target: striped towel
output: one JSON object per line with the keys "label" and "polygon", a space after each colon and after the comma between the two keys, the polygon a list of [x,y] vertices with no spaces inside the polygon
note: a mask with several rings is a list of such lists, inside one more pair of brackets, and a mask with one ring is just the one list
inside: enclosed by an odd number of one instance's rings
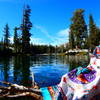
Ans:
{"label": "striped towel", "polygon": [[43,100],[63,100],[63,98],[61,97],[63,97],[57,84],[56,86],[52,86],[46,87],[41,88],[41,91],[43,96]]}

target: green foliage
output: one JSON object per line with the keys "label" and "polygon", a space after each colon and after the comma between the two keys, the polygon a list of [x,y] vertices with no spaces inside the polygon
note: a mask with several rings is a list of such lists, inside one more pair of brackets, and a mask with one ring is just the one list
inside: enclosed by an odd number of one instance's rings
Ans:
{"label": "green foliage", "polygon": [[18,50],[18,36],[17,31],[17,27],[15,27],[14,30],[14,49],[16,53]]}
{"label": "green foliage", "polygon": [[75,34],[74,34],[70,31],[73,31],[70,26],[69,38],[70,48],[73,49],[75,48],[75,39],[74,38]]}
{"label": "green foliage", "polygon": [[6,48],[7,49],[10,43],[9,37],[10,38],[9,28],[8,24],[6,24],[4,30],[4,48]]}
{"label": "green foliage", "polygon": [[30,20],[30,16],[31,10],[29,6],[28,5],[24,8],[23,17],[23,22],[21,26],[22,30],[22,52],[25,53],[29,53],[30,49],[30,37],[31,35],[30,30],[32,26],[32,24]]}
{"label": "green foliage", "polygon": [[92,15],[90,15],[89,18],[89,38],[90,48],[94,48],[97,44],[98,46],[98,44],[100,40],[100,30],[96,25],[93,19]]}
{"label": "green foliage", "polygon": [[16,27],[14,29],[14,41],[13,39],[14,43],[14,47],[13,45],[14,49],[14,53],[21,53],[22,49],[21,51],[22,47],[21,38],[19,37],[17,31],[20,29]]}
{"label": "green foliage", "polygon": [[48,54],[55,53],[55,47],[51,45],[47,46],[49,45],[32,45],[31,43],[31,54]]}
{"label": "green foliage", "polygon": [[72,49],[76,47],[77,46],[80,48],[84,48],[85,46],[85,40],[86,40],[88,36],[87,31],[87,26],[84,19],[84,13],[83,15],[84,11],[83,9],[79,9],[75,11],[71,20],[72,24],[71,22],[70,29],[69,42],[71,45],[71,47]]}

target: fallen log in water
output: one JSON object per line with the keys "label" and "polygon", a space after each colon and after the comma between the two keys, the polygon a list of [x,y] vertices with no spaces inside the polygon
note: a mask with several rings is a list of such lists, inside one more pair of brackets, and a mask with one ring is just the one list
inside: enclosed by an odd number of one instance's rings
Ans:
{"label": "fallen log in water", "polygon": [[20,97],[29,96],[33,98],[35,99],[33,100],[43,100],[41,93],[41,91],[40,91],[38,86],[35,84],[34,87],[29,88],[21,85],[9,83],[10,82],[4,82],[0,81],[0,82],[4,84],[9,85],[8,87],[0,86],[0,100],[3,98],[15,98]]}

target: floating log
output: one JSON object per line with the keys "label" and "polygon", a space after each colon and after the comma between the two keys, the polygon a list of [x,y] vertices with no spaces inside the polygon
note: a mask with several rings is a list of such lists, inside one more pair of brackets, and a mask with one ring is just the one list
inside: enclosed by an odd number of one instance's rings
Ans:
{"label": "floating log", "polygon": [[38,86],[37,85],[36,83],[36,87],[34,84],[34,88],[32,87],[29,88],[21,85],[9,83],[10,82],[4,82],[0,81],[2,83],[6,85],[10,85],[8,87],[0,86],[0,100],[4,98],[16,98],[28,96],[34,98],[34,100],[43,100],[41,93],[41,91],[40,91]]}

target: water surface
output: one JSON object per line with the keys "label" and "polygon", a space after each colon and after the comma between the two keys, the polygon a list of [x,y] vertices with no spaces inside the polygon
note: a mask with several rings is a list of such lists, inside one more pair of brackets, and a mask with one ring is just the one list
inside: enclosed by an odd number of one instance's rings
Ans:
{"label": "water surface", "polygon": [[36,56],[20,56],[10,57],[0,58],[0,80],[2,81],[6,81],[14,83],[21,84],[27,86],[31,86],[32,79],[31,76],[33,71],[35,77],[35,81],[42,87],[54,85],[58,84],[60,82],[62,75],[66,74],[67,73],[71,70],[79,66],[84,66],[88,65],[89,60],[88,56],[64,56],[50,55],[52,56],[46,55],[40,55]]}

